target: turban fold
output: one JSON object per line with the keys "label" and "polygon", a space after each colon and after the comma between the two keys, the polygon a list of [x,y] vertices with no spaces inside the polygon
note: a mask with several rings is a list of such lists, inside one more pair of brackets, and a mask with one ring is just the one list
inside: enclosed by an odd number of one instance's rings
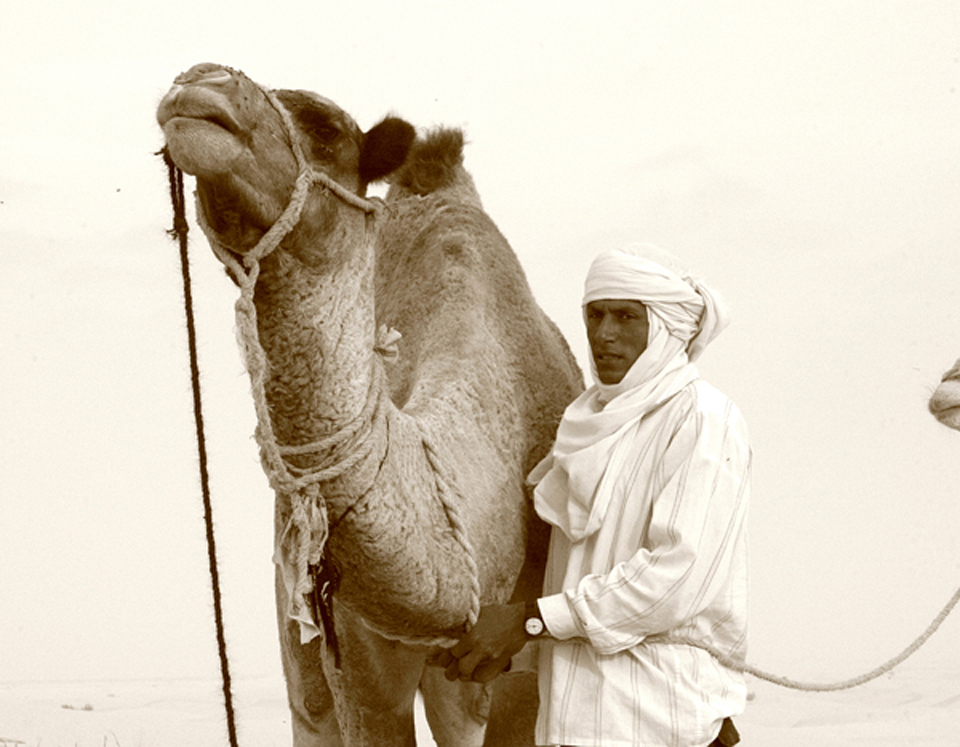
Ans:
{"label": "turban fold", "polygon": [[585,283],[583,305],[600,299],[640,301],[663,322],[669,333],[686,344],[689,360],[695,360],[710,341],[716,337],[729,322],[729,316],[726,306],[718,294],[691,277],[671,255],[650,244],[634,244],[620,249],[604,251],[592,262]]}

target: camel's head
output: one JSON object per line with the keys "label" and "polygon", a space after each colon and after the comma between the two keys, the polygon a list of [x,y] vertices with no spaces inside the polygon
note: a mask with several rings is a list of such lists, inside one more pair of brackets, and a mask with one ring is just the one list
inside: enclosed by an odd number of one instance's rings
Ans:
{"label": "camel's head", "polygon": [[942,381],[932,396],[929,402],[930,411],[940,422],[949,427],[960,430],[960,360],[959,358],[952,368],[944,374]]}
{"label": "camel's head", "polygon": [[[179,168],[197,178],[197,187],[206,220],[224,244],[240,252],[250,249],[280,216],[290,200],[299,169],[290,138],[296,138],[310,167],[331,177],[348,190],[362,196],[368,184],[383,178],[402,165],[415,134],[412,126],[398,118],[387,118],[364,134],[352,118],[331,101],[310,92],[278,90],[272,96],[238,70],[204,62],[179,75],[159,105],[157,117],[163,130],[170,157]],[[294,132],[290,134],[276,103],[288,111]]]}

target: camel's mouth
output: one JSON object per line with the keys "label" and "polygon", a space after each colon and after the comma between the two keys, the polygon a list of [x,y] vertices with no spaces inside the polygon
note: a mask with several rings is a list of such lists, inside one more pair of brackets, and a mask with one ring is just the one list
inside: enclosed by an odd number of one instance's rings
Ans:
{"label": "camel's mouth", "polygon": [[934,413],[938,420],[944,425],[956,430],[960,430],[960,406],[938,411]]}
{"label": "camel's mouth", "polygon": [[173,116],[167,123],[174,123],[178,126],[183,126],[192,123],[200,126],[211,125],[223,130],[232,135],[237,134],[237,130],[236,123],[224,116],[213,115],[203,117],[189,116]]}
{"label": "camel's mouth", "polygon": [[161,102],[157,115],[158,123],[165,129],[176,120],[184,120],[179,124],[185,124],[190,121],[212,125],[220,128],[235,136],[240,134],[243,129],[236,117],[229,101],[221,92],[213,90],[203,85],[193,85],[183,86],[175,85]]}
{"label": "camel's mouth", "polygon": [[246,133],[227,91],[201,84],[175,84],[161,102],[157,112],[157,119],[162,128],[172,160],[185,172],[197,176],[212,176],[229,172],[246,149]]}

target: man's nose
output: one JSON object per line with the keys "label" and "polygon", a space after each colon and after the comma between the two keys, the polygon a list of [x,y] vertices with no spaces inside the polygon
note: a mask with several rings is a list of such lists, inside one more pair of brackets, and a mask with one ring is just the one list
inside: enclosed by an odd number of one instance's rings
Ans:
{"label": "man's nose", "polygon": [[597,331],[597,336],[603,340],[614,340],[617,336],[617,326],[612,315],[605,314],[600,321]]}

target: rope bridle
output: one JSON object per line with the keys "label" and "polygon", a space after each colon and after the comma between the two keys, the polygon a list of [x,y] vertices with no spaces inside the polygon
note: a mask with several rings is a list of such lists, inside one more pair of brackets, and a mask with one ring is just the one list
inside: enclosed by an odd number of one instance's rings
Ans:
{"label": "rope bridle", "polygon": [[[197,218],[217,257],[226,265],[241,289],[235,306],[238,334],[251,383],[257,420],[256,439],[260,448],[262,465],[274,490],[289,497],[291,509],[290,526],[284,533],[295,545],[296,582],[291,600],[295,616],[310,615],[322,628],[340,666],[332,613],[332,595],[339,581],[324,555],[331,527],[320,484],[339,478],[371,455],[374,445],[371,437],[376,419],[385,417],[387,397],[383,365],[375,365],[363,412],[338,431],[315,442],[294,446],[280,444],[275,434],[266,392],[269,364],[259,337],[254,293],[263,259],[274,251],[299,222],[310,190],[319,184],[346,204],[363,212],[367,217],[366,228],[369,233],[384,208],[382,200],[361,198],[321,171],[314,170],[306,160],[289,112],[271,91],[260,89],[282,118],[299,171],[288,206],[251,251],[240,254],[221,243],[205,219],[202,205],[197,204]],[[471,603],[466,622],[467,631],[477,622],[480,606],[480,583],[474,551],[461,520],[452,481],[430,439],[421,429],[420,433],[426,455],[435,479],[438,494],[456,540],[464,550],[471,579]],[[388,358],[397,333],[381,326],[375,350]],[[298,468],[290,463],[290,457],[321,456],[321,462],[316,467]],[[392,636],[386,631],[378,631],[384,636],[419,644],[445,642],[449,639]],[[356,500],[361,501],[373,487],[375,476]],[[350,511],[350,506],[336,522],[335,527]]]}

